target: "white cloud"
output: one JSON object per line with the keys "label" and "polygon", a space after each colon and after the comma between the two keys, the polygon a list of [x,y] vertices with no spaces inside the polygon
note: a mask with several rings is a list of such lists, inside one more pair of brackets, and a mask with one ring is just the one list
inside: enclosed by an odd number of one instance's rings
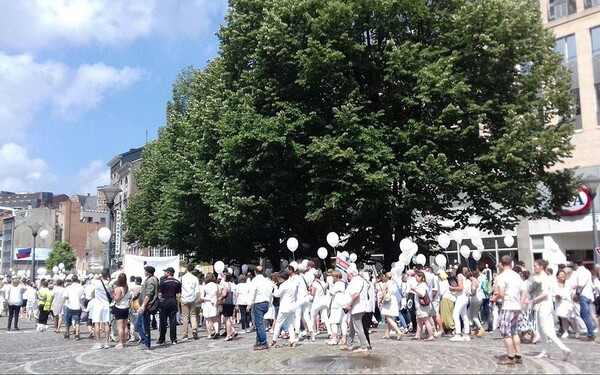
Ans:
{"label": "white cloud", "polygon": [[38,112],[45,108],[50,108],[53,112],[66,119],[74,119],[84,111],[95,108],[108,92],[127,88],[144,76],[144,71],[134,68],[126,67],[119,69],[100,63],[92,65],[82,65],[78,68],[74,69],[65,64],[53,61],[37,62],[31,54],[11,55],[0,52],[0,141],[23,139],[27,129]]}
{"label": "white cloud", "polygon": [[42,186],[45,179],[52,179],[49,173],[49,169],[47,164],[44,160],[37,158],[30,158],[26,149],[23,147],[14,143],[1,144],[0,151],[0,189],[11,191],[25,191],[30,190],[32,186]]}
{"label": "white cloud", "polygon": [[78,182],[77,193],[82,194],[90,193],[92,195],[96,195],[98,186],[105,185],[110,183],[110,171],[99,159],[91,162],[88,166],[78,172],[77,180]]}
{"label": "white cloud", "polygon": [[222,17],[227,7],[227,0],[40,0],[36,1],[26,0],[2,0],[0,4],[0,45],[17,51],[61,48],[64,44],[75,45],[98,44],[116,46],[141,38],[156,35],[162,36],[171,35],[196,37],[207,31],[207,27],[214,19]]}

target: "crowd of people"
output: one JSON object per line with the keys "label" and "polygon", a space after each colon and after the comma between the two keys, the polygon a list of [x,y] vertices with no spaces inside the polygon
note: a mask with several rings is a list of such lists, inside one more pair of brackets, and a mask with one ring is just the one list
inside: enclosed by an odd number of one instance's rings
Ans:
{"label": "crowd of people", "polygon": [[[347,270],[321,270],[310,260],[289,264],[281,271],[273,273],[256,266],[246,273],[236,276],[230,272],[200,274],[192,263],[181,277],[172,267],[163,270],[164,276],[158,279],[153,266],[144,266],[145,277],[128,276],[121,271],[111,274],[107,268],[98,276],[81,280],[74,274],[63,280],[41,280],[37,284],[13,276],[6,285],[0,285],[0,305],[8,317],[7,330],[19,330],[19,318],[37,321],[37,330],[41,332],[48,330],[48,319],[52,316],[54,332],[63,334],[65,339],[91,338],[95,342],[93,349],[124,348],[136,343],[142,350],[199,338],[233,340],[241,333],[257,332],[253,348],[258,351],[285,346],[295,348],[300,340],[315,341],[318,335],[328,335],[324,343],[345,351],[366,352],[372,350],[371,333],[379,324],[384,328],[382,338],[401,340],[411,332],[411,340],[433,341],[447,335],[449,342],[461,342],[479,338],[491,331],[500,331],[507,353],[499,364],[510,365],[522,363],[522,342],[541,343],[541,350],[535,358],[548,357],[548,343],[553,342],[562,352],[565,361],[572,353],[562,340],[571,337],[594,342],[600,314],[600,265],[590,272],[580,260],[551,270],[543,259],[536,260],[531,271],[523,263],[504,256],[494,271],[481,263],[472,270],[468,267],[455,267],[435,272],[432,268],[419,265],[407,270],[395,269],[373,275],[371,268],[359,271],[353,262]],[[158,339],[153,343],[150,336],[153,329],[158,329]],[[81,324],[87,327],[87,333],[81,332]]]}

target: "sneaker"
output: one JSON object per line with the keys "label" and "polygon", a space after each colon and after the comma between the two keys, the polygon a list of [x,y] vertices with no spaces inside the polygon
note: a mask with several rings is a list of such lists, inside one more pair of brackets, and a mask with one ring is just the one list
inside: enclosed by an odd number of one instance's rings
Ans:
{"label": "sneaker", "polygon": [[100,343],[96,344],[91,348],[94,350],[102,349],[103,348],[102,344],[98,344]]}
{"label": "sneaker", "polygon": [[470,341],[471,339],[469,335],[467,334],[466,334],[462,336],[462,341]]}
{"label": "sneaker", "polygon": [[580,338],[580,334],[579,333],[575,333],[575,339],[579,339]]}
{"label": "sneaker", "polygon": [[138,340],[134,337],[133,336],[127,341],[130,342],[135,342],[140,341]]}
{"label": "sneaker", "polygon": [[298,337],[301,339],[305,338],[307,335],[306,331],[303,331],[299,333]]}
{"label": "sneaker", "polygon": [[171,345],[177,345],[178,342],[176,341],[171,341]]}
{"label": "sneaker", "polygon": [[453,337],[449,339],[449,341],[456,342],[463,341],[463,337],[459,335],[454,335]]}
{"label": "sneaker", "polygon": [[570,359],[572,352],[570,349],[565,349],[567,350],[563,350],[563,361],[568,361]]}
{"label": "sneaker", "polygon": [[348,351],[352,351],[352,347],[348,346],[350,345],[344,344],[340,346],[340,350]]}
{"label": "sneaker", "polygon": [[109,349],[110,347],[109,343],[105,343],[104,345],[104,349]]}
{"label": "sneaker", "polygon": [[363,347],[352,350],[353,353],[365,353],[369,351],[369,349],[365,347],[366,348],[361,348]]}
{"label": "sneaker", "polygon": [[330,340],[332,339],[326,341],[326,345],[334,346],[337,345],[337,341],[335,340]]}
{"label": "sneaker", "polygon": [[548,358],[548,356],[546,352],[540,352],[540,353],[534,356],[534,358],[538,359],[547,358]]}
{"label": "sneaker", "polygon": [[561,336],[563,339],[567,339],[569,337],[569,333],[568,332],[564,332]]}
{"label": "sneaker", "polygon": [[166,343],[163,341],[157,341],[156,344],[156,346],[164,346]]}
{"label": "sneaker", "polygon": [[124,348],[123,344],[121,343],[117,343],[119,344],[116,344],[114,348],[116,349],[120,349]]}
{"label": "sneaker", "polygon": [[188,338],[189,337],[186,336],[182,337],[180,341],[182,341],[183,342],[188,340]]}

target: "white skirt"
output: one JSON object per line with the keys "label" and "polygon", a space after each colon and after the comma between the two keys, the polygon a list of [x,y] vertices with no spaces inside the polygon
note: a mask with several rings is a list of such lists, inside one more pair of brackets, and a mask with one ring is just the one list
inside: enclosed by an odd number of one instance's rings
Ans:
{"label": "white skirt", "polygon": [[202,310],[204,318],[212,318],[217,316],[218,314],[215,304],[210,301],[204,301],[202,304]]}
{"label": "white skirt", "polygon": [[329,324],[341,324],[346,315],[341,308],[339,308],[332,306],[329,317]]}
{"label": "white skirt", "polygon": [[276,318],[275,315],[275,310],[273,305],[271,304],[266,314],[264,315],[264,319],[270,320],[274,320]]}

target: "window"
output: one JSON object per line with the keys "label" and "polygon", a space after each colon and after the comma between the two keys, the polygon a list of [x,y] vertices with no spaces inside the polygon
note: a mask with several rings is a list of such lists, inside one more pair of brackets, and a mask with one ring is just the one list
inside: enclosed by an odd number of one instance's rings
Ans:
{"label": "window", "polygon": [[600,27],[597,27],[590,29],[591,36],[592,50],[592,54],[596,54],[600,53]]}
{"label": "window", "polygon": [[580,98],[579,89],[574,89],[570,91],[573,97],[573,103],[575,107],[575,115],[577,116],[581,116],[581,107]]}
{"label": "window", "polygon": [[165,257],[169,257],[173,256],[173,250],[171,249],[164,249],[163,252],[163,256]]}
{"label": "window", "polygon": [[575,13],[577,10],[576,4],[576,0],[550,0],[548,4],[548,20],[551,21],[562,18],[566,17],[571,14]]}
{"label": "window", "polygon": [[570,35],[556,40],[555,51],[559,54],[563,56],[563,62],[571,62],[576,61],[577,57],[576,50],[576,43],[574,35]]}
{"label": "window", "polygon": [[596,105],[597,111],[599,111],[600,113],[600,83],[595,83],[595,87],[596,101]]}
{"label": "window", "polygon": [[531,236],[532,245],[532,249],[535,250],[544,250],[545,246],[544,240],[544,236],[538,235],[536,236]]}
{"label": "window", "polygon": [[584,5],[585,9],[586,9],[598,6],[600,5],[600,0],[585,0]]}
{"label": "window", "polygon": [[101,217],[100,222],[102,225],[106,225],[106,218],[102,218]]}

